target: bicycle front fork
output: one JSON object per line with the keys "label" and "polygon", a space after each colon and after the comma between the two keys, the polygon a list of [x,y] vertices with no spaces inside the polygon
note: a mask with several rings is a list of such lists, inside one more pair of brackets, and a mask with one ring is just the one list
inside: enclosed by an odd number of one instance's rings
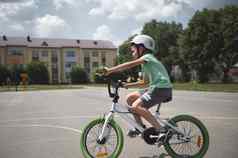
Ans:
{"label": "bicycle front fork", "polygon": [[98,138],[98,142],[102,142],[105,137],[107,136],[109,131],[106,131],[107,126],[109,122],[113,117],[113,112],[109,112],[104,118],[104,122],[103,127],[100,134]]}

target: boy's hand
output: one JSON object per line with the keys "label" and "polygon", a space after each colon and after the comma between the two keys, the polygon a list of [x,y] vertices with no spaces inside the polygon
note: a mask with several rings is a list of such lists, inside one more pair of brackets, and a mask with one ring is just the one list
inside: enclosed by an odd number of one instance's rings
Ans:
{"label": "boy's hand", "polygon": [[103,76],[108,76],[109,74],[109,68],[105,67],[103,67],[103,68],[98,70],[97,73],[98,75]]}
{"label": "boy's hand", "polygon": [[107,76],[108,76],[116,71],[113,70],[113,68],[104,67],[103,72],[104,70],[104,75]]}
{"label": "boy's hand", "polygon": [[128,89],[129,87],[127,83],[126,82],[122,82],[123,88]]}
{"label": "boy's hand", "polygon": [[109,68],[105,67],[103,69],[103,75],[108,76],[110,73]]}

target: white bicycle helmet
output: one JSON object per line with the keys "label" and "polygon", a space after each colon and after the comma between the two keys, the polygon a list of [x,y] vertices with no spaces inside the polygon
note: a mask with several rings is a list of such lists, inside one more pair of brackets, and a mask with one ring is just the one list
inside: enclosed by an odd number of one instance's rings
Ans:
{"label": "white bicycle helmet", "polygon": [[145,48],[146,48],[154,52],[155,50],[155,42],[153,38],[147,35],[138,35],[136,36],[132,39],[130,43],[137,44],[143,44]]}

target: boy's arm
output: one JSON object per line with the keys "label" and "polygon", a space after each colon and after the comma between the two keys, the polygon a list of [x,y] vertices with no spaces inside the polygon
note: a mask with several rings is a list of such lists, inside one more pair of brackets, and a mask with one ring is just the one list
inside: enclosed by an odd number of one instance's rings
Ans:
{"label": "boy's arm", "polygon": [[139,81],[131,83],[127,83],[123,86],[126,88],[131,88],[136,87],[143,88],[148,86],[148,81],[144,80],[139,80]]}
{"label": "boy's arm", "polygon": [[142,59],[141,58],[128,62],[124,63],[108,69],[107,68],[106,72],[107,70],[106,75],[108,75],[115,72],[121,71],[132,68],[136,66],[144,63],[145,61]]}

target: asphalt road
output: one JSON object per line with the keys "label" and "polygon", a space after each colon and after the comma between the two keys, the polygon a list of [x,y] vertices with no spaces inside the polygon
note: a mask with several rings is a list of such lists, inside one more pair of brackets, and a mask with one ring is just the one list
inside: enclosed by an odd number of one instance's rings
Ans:
{"label": "asphalt road", "polygon": [[[0,93],[0,158],[82,158],[79,142],[82,128],[92,119],[101,116],[110,109],[111,99],[107,97],[107,92],[105,88],[87,88],[78,90],[57,90],[45,91],[23,92],[6,92]],[[238,158],[238,152],[237,148],[238,144],[238,93],[222,93],[198,92],[174,91],[173,101],[163,105],[161,111],[162,115],[171,117],[183,113],[194,115],[202,120],[209,130],[210,136],[210,146],[205,158],[222,158],[226,157],[233,158]],[[120,158],[158,158],[164,152],[163,148],[159,149],[157,147],[146,145],[141,138],[130,139],[125,136],[125,145]],[[126,123],[117,118],[118,122],[123,128],[125,133],[127,129]],[[123,104],[127,91],[122,89],[121,94],[121,101]]]}

